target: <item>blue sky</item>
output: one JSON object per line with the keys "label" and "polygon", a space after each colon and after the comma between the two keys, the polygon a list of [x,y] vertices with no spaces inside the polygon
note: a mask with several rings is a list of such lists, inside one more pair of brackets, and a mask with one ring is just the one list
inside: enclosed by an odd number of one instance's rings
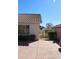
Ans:
{"label": "blue sky", "polygon": [[28,13],[32,14],[30,13],[34,14],[33,13],[37,14],[41,14],[42,20],[42,24],[41,25],[45,26],[47,22],[48,23],[52,23],[54,25],[62,23],[61,22],[61,0],[18,0],[18,14],[22,13],[26,14],[25,13],[29,14]]}

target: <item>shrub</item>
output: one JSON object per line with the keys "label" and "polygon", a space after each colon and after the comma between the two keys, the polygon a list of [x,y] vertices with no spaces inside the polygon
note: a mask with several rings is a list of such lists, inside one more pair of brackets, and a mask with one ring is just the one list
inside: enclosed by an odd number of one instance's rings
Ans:
{"label": "shrub", "polygon": [[52,29],[47,32],[56,32],[55,28],[52,28]]}
{"label": "shrub", "polygon": [[55,31],[49,31],[48,34],[49,41],[50,40],[56,41],[57,37],[57,35]]}
{"label": "shrub", "polygon": [[18,35],[18,41],[34,41],[35,39],[35,35]]}
{"label": "shrub", "polygon": [[36,37],[34,36],[36,35],[28,35],[28,40],[33,41],[34,41]]}

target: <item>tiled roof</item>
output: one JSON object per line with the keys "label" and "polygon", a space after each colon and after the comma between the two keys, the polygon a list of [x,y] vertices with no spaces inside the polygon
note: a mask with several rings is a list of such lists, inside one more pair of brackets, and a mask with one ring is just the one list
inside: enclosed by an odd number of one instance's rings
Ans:
{"label": "tiled roof", "polygon": [[[25,20],[23,21],[29,22],[33,19],[37,19],[38,21],[42,22],[41,19],[41,15],[39,14],[18,14],[18,18],[19,20],[17,21],[21,20]],[[27,19],[27,20],[26,21],[26,19]]]}
{"label": "tiled roof", "polygon": [[61,24],[57,24],[59,25],[53,26],[56,27],[61,27]]}

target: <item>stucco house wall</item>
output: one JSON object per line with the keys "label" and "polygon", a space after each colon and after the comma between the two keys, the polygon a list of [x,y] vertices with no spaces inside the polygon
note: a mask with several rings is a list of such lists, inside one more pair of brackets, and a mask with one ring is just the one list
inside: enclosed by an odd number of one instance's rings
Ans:
{"label": "stucco house wall", "polygon": [[40,30],[40,26],[41,18],[40,14],[19,14],[18,17],[18,25],[29,25],[29,32],[30,30],[29,34],[32,34],[36,35],[36,39],[39,39]]}
{"label": "stucco house wall", "polygon": [[35,34],[37,38],[38,40],[40,36],[40,30],[39,26],[41,25],[38,24],[30,24],[30,34]]}

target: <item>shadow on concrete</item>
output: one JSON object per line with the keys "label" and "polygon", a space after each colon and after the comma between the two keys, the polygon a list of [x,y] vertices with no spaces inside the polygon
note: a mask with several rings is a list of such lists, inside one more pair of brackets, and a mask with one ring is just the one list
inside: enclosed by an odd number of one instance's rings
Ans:
{"label": "shadow on concrete", "polygon": [[61,48],[58,49],[61,54]]}
{"label": "shadow on concrete", "polygon": [[59,49],[58,47],[58,51],[61,53],[61,40],[59,38],[58,40],[54,40],[53,43],[55,43],[59,45],[60,47]]}
{"label": "shadow on concrete", "polygon": [[28,46],[29,45],[27,41],[18,41],[18,46]]}
{"label": "shadow on concrete", "polygon": [[36,42],[36,40],[32,41],[18,41],[18,46],[29,46],[30,43]]}

